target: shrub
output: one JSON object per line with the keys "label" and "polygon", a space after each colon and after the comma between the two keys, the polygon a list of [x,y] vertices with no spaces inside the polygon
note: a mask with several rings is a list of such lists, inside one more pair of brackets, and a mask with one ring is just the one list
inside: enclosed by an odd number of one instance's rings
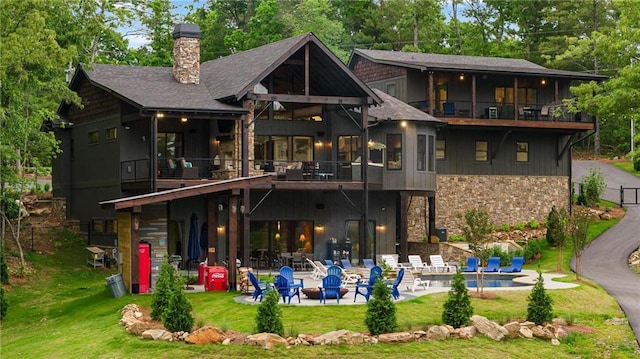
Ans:
{"label": "shrub", "polygon": [[448,298],[443,306],[442,321],[447,324],[457,328],[467,324],[473,314],[473,309],[468,291],[465,284],[465,277],[459,270],[453,277],[450,291],[448,293]]}
{"label": "shrub", "polygon": [[465,237],[463,235],[459,234],[451,234],[448,240],[451,242],[463,242],[465,241]]}
{"label": "shrub", "polygon": [[500,265],[505,266],[509,264],[511,260],[512,256],[507,252],[503,250],[500,246],[495,246],[488,250],[488,254],[487,258],[491,256],[496,257],[500,257]]}
{"label": "shrub", "polygon": [[550,246],[563,245],[565,237],[565,228],[567,217],[566,211],[563,207],[559,212],[557,209],[555,205],[554,205],[549,213],[547,217],[547,226],[546,239]]}
{"label": "shrub", "polygon": [[544,280],[540,271],[538,271],[538,279],[531,292],[528,297],[527,320],[533,322],[538,325],[551,322],[553,318],[552,303],[552,299],[546,292],[544,285]]}
{"label": "shrub", "polygon": [[0,284],[5,285],[9,284],[9,270],[5,259],[4,250],[0,248]]}
{"label": "shrub", "polygon": [[541,253],[542,246],[541,239],[533,239],[528,241],[525,247],[524,254],[524,256],[525,262],[529,262],[533,260],[536,256],[537,254]]}
{"label": "shrub", "polygon": [[510,225],[506,223],[504,223],[503,225],[502,223],[501,229],[502,227],[502,231],[507,232],[510,230]]}
{"label": "shrub", "polygon": [[533,219],[531,219],[527,224],[529,228],[534,229],[538,229],[540,226],[539,222],[537,220]]}
{"label": "shrub", "polygon": [[525,229],[525,223],[523,222],[519,222],[513,227],[517,230],[521,230],[521,231]]}
{"label": "shrub", "polygon": [[183,290],[183,281],[178,277],[173,283],[172,290],[168,305],[163,315],[163,324],[165,328],[172,332],[180,332],[178,331],[189,332],[192,330],[194,323],[194,319],[192,313],[192,306],[189,300],[187,299]]}
{"label": "shrub", "polygon": [[395,331],[398,326],[396,318],[396,307],[392,300],[389,287],[388,288],[383,280],[379,280],[374,284],[373,293],[373,298],[371,298],[367,304],[367,311],[365,317],[365,323],[371,335],[376,335],[384,333],[389,333]]}
{"label": "shrub", "polygon": [[280,296],[277,290],[270,290],[264,297],[263,301],[258,308],[256,317],[257,331],[261,333],[264,332],[277,334],[284,337],[284,328],[282,320],[282,311],[278,304]]}
{"label": "shrub", "polygon": [[590,168],[589,174],[583,177],[581,183],[581,191],[583,191],[584,201],[585,199],[584,205],[589,206],[593,206],[597,204],[600,198],[604,192],[606,185],[602,172],[597,168]]}
{"label": "shrub", "polygon": [[636,172],[640,172],[640,149],[634,152],[632,157],[633,167]]}
{"label": "shrub", "polygon": [[151,302],[151,317],[155,320],[161,320],[165,311],[168,307],[172,292],[173,284],[175,280],[174,268],[166,261],[162,264]]}
{"label": "shrub", "polygon": [[6,317],[8,309],[8,302],[5,296],[4,290],[2,286],[0,286],[0,320],[1,320]]}

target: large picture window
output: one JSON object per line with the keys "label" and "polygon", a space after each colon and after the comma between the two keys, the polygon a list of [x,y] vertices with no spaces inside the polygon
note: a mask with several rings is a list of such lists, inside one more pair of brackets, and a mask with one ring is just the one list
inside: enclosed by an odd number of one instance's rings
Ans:
{"label": "large picture window", "polygon": [[402,134],[387,134],[387,162],[386,166],[388,170],[402,170]]}
{"label": "large picture window", "polygon": [[361,140],[360,136],[338,136],[338,161],[345,161],[354,162],[360,157],[361,147]]}
{"label": "large picture window", "polygon": [[183,133],[158,133],[157,142],[158,157],[164,159],[172,158],[183,157]]}

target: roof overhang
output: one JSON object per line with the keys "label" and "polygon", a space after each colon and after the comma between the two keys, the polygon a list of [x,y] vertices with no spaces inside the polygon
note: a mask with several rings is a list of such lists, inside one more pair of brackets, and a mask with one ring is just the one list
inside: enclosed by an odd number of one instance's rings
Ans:
{"label": "roof overhang", "polygon": [[180,188],[134,196],[100,202],[101,207],[106,208],[112,208],[118,210],[174,200],[198,196],[213,193],[227,191],[234,189],[244,189],[259,185],[270,184],[273,177],[269,174],[257,176],[244,177],[202,184]]}

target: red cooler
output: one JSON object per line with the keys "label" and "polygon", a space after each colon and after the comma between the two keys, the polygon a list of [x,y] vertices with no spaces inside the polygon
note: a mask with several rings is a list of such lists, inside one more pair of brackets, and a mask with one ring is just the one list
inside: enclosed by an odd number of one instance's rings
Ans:
{"label": "red cooler", "polygon": [[227,268],[220,266],[208,266],[208,272],[206,290],[209,291],[226,291],[228,286],[227,273]]}
{"label": "red cooler", "polygon": [[206,263],[200,263],[198,267],[198,284],[203,286],[206,282],[208,275],[208,267]]}
{"label": "red cooler", "polygon": [[151,261],[150,244],[145,242],[140,242],[138,247],[139,253],[139,287],[138,293],[143,294],[148,292],[149,290],[151,278]]}

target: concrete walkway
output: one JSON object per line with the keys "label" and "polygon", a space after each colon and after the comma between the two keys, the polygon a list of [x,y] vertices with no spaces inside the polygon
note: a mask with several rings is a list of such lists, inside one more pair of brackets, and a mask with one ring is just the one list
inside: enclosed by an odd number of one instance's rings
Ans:
{"label": "concrete walkway", "polygon": [[[630,206],[624,218],[616,225],[591,242],[583,253],[581,261],[581,274],[597,283],[616,299],[628,318],[631,327],[640,345],[640,276],[631,271],[628,265],[628,256],[640,246],[640,206]],[[573,161],[572,181],[580,182],[583,176],[588,175],[590,167],[599,168],[602,172],[608,185],[603,198],[616,203],[620,203],[619,192],[619,186],[640,188],[640,178],[625,172],[612,165],[594,161]],[[575,271],[575,257],[571,262],[571,268]]]}

